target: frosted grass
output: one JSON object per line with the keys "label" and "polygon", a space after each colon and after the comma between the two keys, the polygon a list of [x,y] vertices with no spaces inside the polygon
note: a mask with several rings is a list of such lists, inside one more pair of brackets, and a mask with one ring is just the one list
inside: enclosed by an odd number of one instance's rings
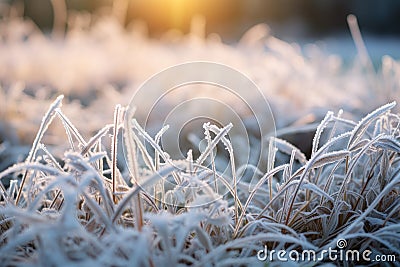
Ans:
{"label": "frosted grass", "polygon": [[[119,127],[125,132],[130,155],[128,163],[135,177],[129,172],[118,171],[116,141],[96,147],[80,145],[82,152],[67,150],[62,159],[56,160],[46,148],[43,142],[44,129],[56,122],[47,119],[61,104],[58,97],[43,120],[46,125],[39,130],[40,139],[32,145],[33,151],[27,160],[0,173],[1,182],[11,174],[30,174],[30,180],[13,182],[10,191],[2,183],[1,212],[0,258],[5,265],[35,266],[53,264],[59,266],[83,265],[122,266],[156,266],[163,264],[178,266],[244,265],[263,264],[256,259],[256,252],[266,245],[271,249],[284,248],[321,250],[329,246],[334,247],[339,237],[351,240],[348,249],[369,249],[383,254],[400,252],[399,203],[400,182],[398,173],[400,148],[399,135],[399,117],[389,112],[395,103],[387,104],[370,113],[352,129],[334,134],[315,149],[310,159],[305,159],[301,152],[287,142],[276,140],[278,144],[275,157],[281,157],[292,150],[290,160],[283,165],[275,166],[254,185],[244,181],[238,181],[238,187],[226,182],[229,194],[218,196],[213,185],[213,179],[232,179],[212,168],[204,166],[193,168],[194,160],[200,164],[209,152],[208,148],[198,159],[176,160],[168,157],[159,162],[160,168],[156,170],[145,164],[139,164],[142,151],[134,149],[141,140],[132,136],[139,134],[137,122],[122,125],[118,121],[119,113],[124,108],[117,106],[113,125],[107,126],[96,135],[98,140],[104,131],[116,127],[109,139],[114,140]],[[159,191],[161,201],[154,202],[151,196],[154,185],[172,175],[178,178],[176,187]],[[217,142],[227,142],[223,136],[230,130],[229,126],[221,128],[207,124],[206,128],[218,133],[209,143],[211,148]],[[329,112],[319,129],[328,125],[337,118]],[[129,183],[118,187],[116,173]],[[320,140],[321,131],[317,131],[314,140]],[[164,154],[159,146],[153,148]],[[327,259],[322,259],[319,263],[328,263]],[[271,190],[271,181],[277,186]],[[279,266],[279,260],[270,264]],[[99,164],[105,160],[111,164]],[[341,123],[336,121],[338,130]],[[286,175],[277,176],[281,171]]]}
{"label": "frosted grass", "polygon": [[[150,38],[138,23],[124,30],[114,18],[95,18],[91,21],[78,13],[70,23],[64,39],[51,39],[44,35],[30,22],[17,17],[8,17],[0,22],[0,182],[0,261],[6,266],[234,266],[242,265],[265,266],[257,258],[257,251],[266,246],[270,249],[322,250],[328,247],[334,248],[339,237],[347,239],[349,249],[370,250],[380,254],[399,254],[400,244],[399,116],[397,106],[400,71],[399,63],[388,55],[382,59],[382,69],[375,71],[366,66],[365,55],[344,72],[340,57],[322,54],[316,47],[310,53],[302,52],[296,44],[289,44],[269,35],[266,25],[259,25],[248,31],[237,45],[227,45],[214,35],[204,37],[198,27],[186,36],[166,35],[159,42]],[[226,136],[232,128],[231,124],[219,126],[208,123],[204,125],[205,135],[194,133],[193,142],[205,138],[208,146],[198,157],[189,149],[186,160],[178,160],[160,146],[160,138],[169,128],[156,121],[154,132],[148,132],[139,124],[140,110],[126,109],[128,94],[149,76],[166,67],[189,60],[212,60],[232,66],[244,72],[256,82],[268,98],[276,117],[278,129],[276,138],[265,136],[257,142],[270,142],[269,152],[261,170],[252,165],[237,166],[234,159],[240,156]],[[305,133],[315,134],[308,141],[312,151],[309,157],[283,137]],[[220,144],[228,151],[231,170],[221,173],[213,148]],[[237,174],[252,170],[253,180],[236,179]],[[121,121],[125,111],[133,120]],[[314,264],[330,264],[329,259],[325,258]],[[279,266],[282,262],[272,261],[268,266]],[[356,21],[350,17],[353,29]],[[298,262],[307,266],[312,263]]]}

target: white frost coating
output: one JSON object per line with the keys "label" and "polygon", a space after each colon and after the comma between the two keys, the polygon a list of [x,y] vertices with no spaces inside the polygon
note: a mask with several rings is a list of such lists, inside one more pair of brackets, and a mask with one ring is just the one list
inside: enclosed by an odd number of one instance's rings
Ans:
{"label": "white frost coating", "polygon": [[[201,31],[193,41],[193,36],[184,36],[175,43],[167,39],[157,42],[138,32],[122,30],[115,21],[105,18],[86,31],[72,24],[64,42],[57,43],[36,32],[28,22],[16,18],[12,21],[0,21],[0,40],[0,138],[9,138],[8,127],[13,127],[18,138],[7,143],[1,140],[0,155],[0,263],[5,266],[211,266],[223,264],[266,265],[256,259],[256,254],[266,243],[274,248],[319,249],[335,245],[338,238],[348,238],[349,249],[360,244],[379,253],[388,254],[400,251],[399,179],[399,116],[393,113],[394,103],[387,104],[371,113],[357,124],[349,119],[358,118],[380,105],[398,98],[400,66],[396,60],[386,57],[376,78],[380,82],[381,90],[375,90],[365,77],[365,71],[356,64],[343,71],[339,57],[319,53],[303,54],[297,47],[268,35],[267,28],[259,25],[247,33],[237,47],[224,44],[217,39],[200,39]],[[260,86],[272,106],[279,128],[290,124],[304,115],[314,112],[313,121],[318,124],[327,110],[341,107],[352,114],[353,118],[340,119],[329,113],[327,120],[336,122],[337,131],[326,137],[330,124],[320,125],[314,144],[314,152],[309,160],[300,150],[283,140],[275,139],[277,152],[266,164],[271,171],[266,173],[252,165],[236,167],[237,172],[250,171],[258,177],[250,181],[243,179],[234,184],[228,174],[218,173],[219,157],[212,157],[214,147],[219,145],[228,150],[230,156],[240,157],[241,153],[232,149],[226,135],[231,125],[206,125],[206,133],[211,145],[203,155],[187,152],[187,159],[177,160],[159,145],[159,140],[166,129],[156,121],[154,133],[144,131],[139,124],[121,126],[130,140],[132,175],[123,164],[124,159],[115,139],[116,157],[112,158],[110,136],[112,117],[115,104],[127,105],[133,90],[148,77],[163,68],[189,60],[211,60],[226,64],[244,72]],[[110,166],[128,182],[134,175],[140,185],[118,183],[114,201]],[[67,95],[61,112],[61,97],[57,100],[44,120],[37,139],[33,140],[49,102],[56,92]],[[24,160],[19,144],[34,144],[27,161],[4,170],[10,163]],[[19,35],[7,36],[8,23],[19,26],[29,37],[26,41]],[[29,185],[13,182],[7,192],[8,179],[17,179],[20,173],[27,174]],[[134,213],[138,198],[142,204],[143,213]],[[200,131],[190,138],[196,143],[204,137]],[[119,88],[110,84],[120,81],[130,86]],[[17,189],[21,189],[20,201],[16,203]],[[251,132],[254,121],[245,121]],[[210,158],[215,161],[210,167],[204,163]],[[140,215],[143,228],[136,227]],[[140,134],[146,137],[146,143],[141,143]],[[276,266],[283,264],[275,261],[267,265]],[[223,190],[216,191],[215,180]],[[38,84],[49,86],[37,89]],[[75,97],[80,101],[69,101]]]}

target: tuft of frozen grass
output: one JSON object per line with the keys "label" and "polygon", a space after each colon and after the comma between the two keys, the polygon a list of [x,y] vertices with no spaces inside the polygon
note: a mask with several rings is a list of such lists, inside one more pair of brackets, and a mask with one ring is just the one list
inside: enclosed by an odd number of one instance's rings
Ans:
{"label": "tuft of frozen grass", "polygon": [[[86,142],[69,119],[61,115],[61,96],[49,107],[26,161],[13,166],[0,173],[1,186],[0,225],[0,256],[2,264],[12,266],[56,265],[61,266],[127,266],[210,266],[263,265],[257,258],[257,252],[265,246],[269,249],[321,250],[335,247],[338,239],[347,239],[347,249],[371,250],[379,254],[400,254],[400,205],[399,201],[400,187],[400,143],[399,116],[390,112],[396,103],[386,104],[372,112],[357,123],[344,121],[330,112],[316,129],[312,156],[308,160],[298,149],[283,140],[273,139],[275,154],[270,160],[290,154],[290,159],[282,165],[267,164],[269,168],[254,186],[253,181],[235,180],[234,172],[222,173],[213,167],[202,164],[217,143],[223,142],[231,155],[235,153],[225,137],[231,126],[219,127],[209,124],[203,125],[210,142],[203,153],[195,160],[189,151],[188,159],[177,161],[167,155],[157,143],[165,128],[154,138],[144,131],[136,121],[128,119],[122,124],[120,119],[125,110],[132,119],[133,111],[119,106],[115,109],[114,123],[105,127]],[[62,159],[56,159],[46,147],[43,137],[55,118],[64,122],[66,131],[71,131],[65,139],[78,138],[77,147],[71,142]],[[117,149],[117,135],[121,129],[124,133],[129,171],[122,171],[116,161],[121,150]],[[219,194],[213,180],[220,179],[227,188],[227,194]],[[7,186],[3,184],[4,178],[12,174],[19,177]],[[148,149],[156,150],[160,159],[152,160]],[[329,138],[321,139],[322,129],[331,130]],[[329,258],[322,258],[317,264],[329,263]],[[271,261],[271,266],[279,265],[280,261]],[[111,131],[112,135],[106,138],[105,133]],[[216,134],[212,139],[209,130]],[[166,185],[172,180],[174,185]]]}

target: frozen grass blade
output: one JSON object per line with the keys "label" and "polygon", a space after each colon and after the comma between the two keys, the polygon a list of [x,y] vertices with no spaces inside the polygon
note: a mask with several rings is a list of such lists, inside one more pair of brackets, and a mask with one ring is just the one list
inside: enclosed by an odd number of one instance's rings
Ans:
{"label": "frozen grass blade", "polygon": [[[166,163],[171,163],[171,161],[168,154],[162,150],[160,146],[154,141],[139,124],[136,119],[133,119],[133,127],[138,130],[139,134],[144,137],[147,142],[153,147],[155,151],[157,151],[164,161]],[[152,166],[155,166],[153,165],[155,164],[151,163]],[[146,151],[145,148],[144,151]]]}
{"label": "frozen grass blade", "polygon": [[[305,164],[307,161],[307,159],[304,153],[299,150],[299,149],[288,142],[282,139],[278,138],[274,138],[274,144],[277,149],[282,152],[288,155],[292,155],[293,153],[293,160],[295,159],[299,161],[301,164]],[[291,166],[293,165],[292,163]]]}
{"label": "frozen grass blade", "polygon": [[53,10],[54,15],[53,24],[53,31],[52,33],[54,37],[61,37],[64,35],[67,19],[67,8],[65,0],[50,0]]}
{"label": "frozen grass blade", "polygon": [[[350,233],[356,228],[360,225],[367,215],[374,210],[377,205],[379,205],[379,204],[383,197],[389,193],[394,187],[400,183],[400,174],[397,174],[392,180],[379,194],[369,206],[359,215],[357,217],[354,221],[341,232],[341,236],[345,236]],[[323,247],[336,246],[337,238],[335,238],[328,244]]]}
{"label": "frozen grass blade", "polygon": [[[158,144],[159,144],[160,141],[163,134],[169,129],[169,125],[165,125],[156,135],[155,138],[155,143]],[[158,149],[157,151],[156,149],[154,158],[155,166],[155,170],[158,171],[160,167],[160,155]]]}
{"label": "frozen grass blade", "polygon": [[[196,161],[197,164],[200,165],[204,162],[214,148],[229,131],[233,126],[231,123],[220,130],[219,132],[205,150],[199,157]],[[205,127],[205,129],[209,129],[207,128],[211,126],[208,124],[206,124],[202,127]]]}
{"label": "frozen grass blade", "polygon": [[[78,141],[80,145],[84,147],[87,145],[84,139],[77,129],[71,122],[63,113],[59,108],[58,110],[56,110],[58,116],[61,120],[66,130],[68,135],[70,134],[68,133],[73,133],[73,134]],[[71,139],[72,141],[72,138]]]}
{"label": "frozen grass blade", "polygon": [[[124,137],[129,171],[131,172],[132,177],[132,181],[135,186],[135,190],[138,190],[138,192],[130,194],[131,196],[135,198],[135,204],[134,208],[135,216],[136,221],[138,230],[141,231],[143,224],[143,209],[141,199],[139,193],[140,186],[139,183],[139,170],[138,161],[136,155],[136,145],[134,137],[135,135],[133,131],[132,123],[132,119],[135,111],[135,109],[131,109],[127,108],[126,110],[124,124],[124,133],[125,131]],[[122,207],[128,203],[122,199],[121,203],[117,208],[117,212],[119,208],[122,213]],[[112,220],[114,222],[116,218],[120,213],[116,212]]]}
{"label": "frozen grass blade", "polygon": [[114,118],[113,134],[112,141],[112,147],[111,151],[112,157],[112,176],[111,174],[112,180],[112,192],[114,204],[118,203],[117,202],[117,188],[118,184],[117,173],[117,158],[118,136],[120,121],[121,115],[121,111],[123,114],[123,110],[120,105],[117,105],[115,109]]}
{"label": "frozen grass blade", "polygon": [[[241,206],[241,204],[237,194],[238,194],[237,186],[237,182],[236,167],[234,159],[233,148],[231,143],[225,136],[230,129],[234,125],[230,124],[222,129],[220,129],[214,125],[211,125],[207,124],[203,126],[208,130],[208,129],[214,132],[216,135],[215,140],[214,138],[213,142],[218,139],[217,138],[221,132],[226,131],[226,133],[222,135],[219,136],[221,136],[221,140],[224,144],[229,153],[230,162],[231,168],[231,172],[233,183],[233,190],[234,194],[233,194],[235,206],[234,205],[235,211],[235,226],[238,222],[239,214],[239,206]],[[216,185],[216,173],[214,161],[213,160],[212,167],[212,168],[214,175],[215,188],[217,188]],[[214,149],[212,142],[207,145],[211,148],[210,150],[212,160],[213,158],[213,147]],[[229,126],[231,126],[227,129],[225,129]],[[207,140],[210,142],[210,138]],[[218,192],[216,189],[216,193],[218,194]]]}
{"label": "frozen grass blade", "polygon": [[331,120],[333,116],[333,112],[328,112],[325,117],[322,121],[317,128],[315,135],[313,139],[312,147],[312,151],[311,156],[313,156],[318,149],[319,144],[322,133],[327,126],[328,124]]}
{"label": "frozen grass blade", "polygon": [[[253,200],[254,196],[259,188],[260,188],[262,184],[264,184],[266,180],[271,181],[270,177],[271,177],[277,173],[285,169],[286,165],[282,165],[273,169],[264,175],[255,186],[253,190],[251,191],[249,196],[244,206],[243,211],[239,218],[237,225],[236,223],[236,228],[233,236],[237,236],[239,229],[241,226],[243,220],[248,207],[252,200]],[[274,197],[276,198],[271,198],[268,203],[272,203],[273,200],[277,198],[277,196]]]}
{"label": "frozen grass blade", "polygon": [[106,135],[108,131],[114,127],[112,124],[109,124],[104,127],[95,135],[91,138],[81,152],[81,155],[85,155],[89,152],[92,147],[96,145],[96,144],[100,139],[101,138]]}
{"label": "frozen grass blade", "polygon": [[[33,143],[33,145],[30,151],[26,160],[24,161],[27,163],[31,163],[33,160],[36,154],[40,144],[41,140],[43,137],[46,130],[53,120],[56,114],[57,110],[61,107],[62,103],[63,95],[61,95],[57,97],[57,98],[51,105],[45,116],[43,118],[38,132]],[[22,178],[21,183],[15,200],[15,204],[18,205],[28,176],[28,171],[25,171],[25,172]]]}
{"label": "frozen grass blade", "polygon": [[[123,210],[127,205],[132,198],[139,195],[139,192],[145,188],[146,188],[152,185],[176,169],[176,166],[168,166],[161,169],[161,170],[145,180],[142,184],[137,186],[125,195],[125,196],[120,202],[117,207],[113,216],[112,217],[112,222],[115,222],[116,220],[121,214]],[[140,231],[143,225],[143,223],[141,226],[138,226]],[[138,221],[139,225],[140,225],[140,221]],[[141,218],[136,218],[137,220]]]}
{"label": "frozen grass blade", "polygon": [[357,20],[356,16],[352,14],[348,15],[347,20],[350,30],[353,39],[362,62],[371,75],[375,73],[375,72],[374,68],[367,50],[360,31]]}
{"label": "frozen grass blade", "polygon": [[389,111],[391,109],[396,105],[396,102],[392,102],[382,106],[369,114],[362,119],[353,130],[347,146],[349,148],[360,139],[367,129],[372,122],[373,121],[377,119],[382,115]]}

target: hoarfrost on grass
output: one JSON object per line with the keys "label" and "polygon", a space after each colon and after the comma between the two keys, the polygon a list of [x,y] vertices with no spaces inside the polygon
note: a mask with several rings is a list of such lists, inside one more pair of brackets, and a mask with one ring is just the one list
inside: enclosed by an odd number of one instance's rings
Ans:
{"label": "hoarfrost on grass", "polygon": [[[194,33],[174,39],[167,36],[160,41],[155,41],[133,27],[126,31],[112,18],[94,19],[93,25],[71,24],[63,41],[50,39],[38,31],[33,24],[20,18],[10,17],[0,22],[0,142],[0,193],[0,259],[4,265],[111,266],[155,266],[167,264],[171,266],[264,265],[257,260],[257,251],[266,246],[270,249],[322,250],[327,247],[335,247],[339,237],[349,240],[348,249],[370,250],[382,254],[399,253],[400,228],[399,131],[400,119],[394,102],[383,105],[398,98],[400,68],[397,61],[387,56],[382,59],[382,68],[375,74],[358,62],[344,70],[339,58],[321,53],[316,47],[311,53],[304,52],[295,44],[288,44],[268,34],[265,25],[259,25],[250,30],[237,45],[227,45],[212,36],[206,38]],[[169,129],[156,122],[155,132],[148,132],[136,121],[121,122],[121,113],[130,112],[129,117],[140,119],[141,114],[125,108],[127,95],[150,75],[166,67],[191,60],[211,60],[226,64],[244,72],[257,83],[270,102],[277,122],[278,138],[249,136],[256,142],[269,142],[270,146],[263,170],[252,164],[236,166],[241,153],[235,151],[226,135],[233,126],[204,124],[206,147],[198,156],[190,149],[185,160],[177,160],[160,146],[160,139]],[[308,141],[311,147],[309,159],[302,151],[280,137],[302,133],[316,133]],[[230,170],[221,174],[218,154],[214,156],[214,148],[221,144],[229,154]],[[203,139],[202,132],[197,132],[190,139],[193,143]],[[65,94],[63,107],[60,96],[51,106],[49,100],[59,94]],[[236,179],[236,173],[251,172],[250,178]],[[246,125],[250,133],[254,122],[248,121]],[[122,143],[128,155],[126,162],[123,156]],[[325,257],[318,264],[330,264]],[[10,32],[11,25],[20,30]],[[256,112],[262,112],[263,107],[257,107]],[[279,260],[270,264],[279,266]],[[34,143],[30,148],[21,146]]]}
{"label": "hoarfrost on grass", "polygon": [[[345,238],[350,241],[348,249],[368,249],[383,254],[400,252],[397,242],[400,238],[398,203],[400,184],[398,172],[389,170],[398,169],[399,127],[399,118],[390,112],[393,104],[379,108],[363,119],[370,124],[375,123],[375,127],[362,127],[358,123],[353,130],[335,133],[306,161],[297,149],[279,140],[275,157],[281,157],[279,147],[286,155],[288,148],[293,150],[289,162],[269,170],[256,185],[251,185],[252,181],[239,180],[237,187],[226,181],[227,193],[218,197],[212,182],[213,175],[203,175],[207,172],[214,173],[218,179],[233,179],[215,169],[199,165],[193,168],[193,158],[177,161],[168,157],[161,161],[159,170],[145,164],[132,164],[141,184],[122,185],[131,177],[129,173],[110,169],[119,167],[111,162],[117,158],[106,151],[114,150],[109,146],[86,148],[84,138],[77,147],[83,154],[78,151],[65,153],[62,168],[42,143],[43,134],[40,130],[32,151],[27,160],[0,173],[1,182],[12,173],[27,176],[25,183],[12,184],[16,189],[8,192],[2,183],[2,204],[0,208],[2,229],[0,253],[3,263],[10,265],[88,265],[95,264],[105,266],[121,265],[152,266],[160,264],[206,266],[212,265],[263,264],[257,260],[257,252],[266,245],[271,249],[312,249],[316,251],[335,246],[338,238]],[[221,134],[210,140],[210,149],[217,142],[221,142],[231,127],[220,128],[206,124],[205,128]],[[141,131],[135,132],[140,126],[134,123],[125,136],[136,145],[141,141],[133,135],[149,135]],[[166,178],[173,175],[177,186],[170,188],[161,185],[158,197],[154,198],[153,185],[167,182]],[[47,118],[60,103],[58,98],[42,121],[52,123]],[[207,149],[196,160],[200,165],[209,154]],[[351,140],[360,144],[358,149],[347,150]],[[154,141],[150,144],[161,154],[165,153]],[[178,202],[166,201],[168,196],[177,197]],[[133,150],[137,159],[146,154]],[[54,159],[42,162],[44,154]],[[271,191],[271,181],[280,185]],[[382,127],[382,122],[389,119],[393,122]],[[382,165],[389,171],[376,171]],[[66,130],[72,128],[78,131],[73,125],[65,125]],[[334,143],[342,149],[331,150]],[[123,181],[112,177],[117,175],[122,175]],[[327,263],[329,259],[323,258],[320,263]],[[150,135],[145,139],[155,141]],[[112,164],[102,165],[103,160]],[[330,114],[327,120],[335,120]],[[124,126],[115,124],[111,128]],[[282,171],[285,176],[276,175]]]}

